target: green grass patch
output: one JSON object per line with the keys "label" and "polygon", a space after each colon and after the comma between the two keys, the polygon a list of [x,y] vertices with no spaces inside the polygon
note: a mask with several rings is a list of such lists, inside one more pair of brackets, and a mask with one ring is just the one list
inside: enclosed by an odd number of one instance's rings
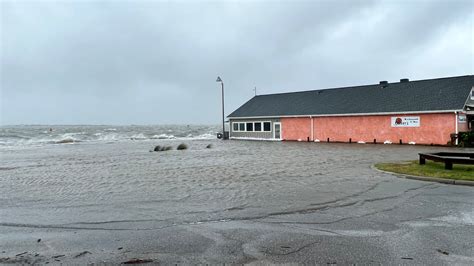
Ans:
{"label": "green grass patch", "polygon": [[421,176],[442,178],[460,180],[469,180],[474,181],[474,165],[469,165],[453,164],[453,170],[448,170],[444,169],[444,163],[433,162],[426,160],[426,165],[419,165],[418,161],[412,161],[397,163],[380,163],[375,165],[375,167],[381,170],[397,173],[417,176]]}

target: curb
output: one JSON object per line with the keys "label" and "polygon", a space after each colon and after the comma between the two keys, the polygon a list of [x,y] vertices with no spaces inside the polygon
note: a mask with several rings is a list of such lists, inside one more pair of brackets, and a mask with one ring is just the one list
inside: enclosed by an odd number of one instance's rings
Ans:
{"label": "curb", "polygon": [[404,174],[392,172],[387,171],[376,168],[375,165],[371,165],[371,168],[377,171],[384,173],[393,175],[398,177],[407,179],[423,181],[434,182],[453,185],[474,186],[474,181],[464,180],[460,180],[448,179],[432,177],[418,176]]}

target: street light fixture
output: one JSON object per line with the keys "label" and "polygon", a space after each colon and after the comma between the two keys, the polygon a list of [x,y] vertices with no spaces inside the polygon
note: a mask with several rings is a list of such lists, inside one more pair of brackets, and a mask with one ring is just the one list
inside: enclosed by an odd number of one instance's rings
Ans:
{"label": "street light fixture", "polygon": [[224,141],[226,138],[225,129],[225,125],[224,108],[224,84],[221,78],[218,76],[216,80],[216,82],[220,82],[221,83],[222,97],[222,135],[223,133],[222,137]]}

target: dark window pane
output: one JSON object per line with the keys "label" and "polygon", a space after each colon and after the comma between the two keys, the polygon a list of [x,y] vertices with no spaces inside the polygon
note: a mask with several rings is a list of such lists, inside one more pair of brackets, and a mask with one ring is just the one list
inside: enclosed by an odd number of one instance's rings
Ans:
{"label": "dark window pane", "polygon": [[261,123],[259,122],[257,123],[255,123],[254,126],[254,131],[261,131]]}
{"label": "dark window pane", "polygon": [[239,131],[245,131],[245,123],[239,123]]}
{"label": "dark window pane", "polygon": [[264,125],[264,131],[271,131],[271,123],[269,122],[265,122],[263,123]]}
{"label": "dark window pane", "polygon": [[247,131],[253,131],[253,123],[247,123],[246,126]]}
{"label": "dark window pane", "polygon": [[239,127],[239,124],[237,123],[233,123],[233,131],[238,131]]}

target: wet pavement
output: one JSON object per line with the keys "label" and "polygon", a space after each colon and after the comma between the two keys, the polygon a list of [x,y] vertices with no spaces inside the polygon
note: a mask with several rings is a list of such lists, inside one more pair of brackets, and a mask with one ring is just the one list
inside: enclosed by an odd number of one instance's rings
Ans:
{"label": "wet pavement", "polygon": [[164,153],[147,152],[156,142],[136,142],[93,145],[65,145],[3,153],[0,175],[0,263],[78,263],[123,262],[135,258],[161,263],[250,263],[393,264],[474,264],[474,188],[403,179],[373,170],[371,166],[378,162],[417,159],[417,152],[440,151],[448,148],[415,146],[307,143],[288,142],[278,143],[239,141],[220,142],[212,141],[214,149],[204,149],[210,141],[191,141],[189,150]]}

